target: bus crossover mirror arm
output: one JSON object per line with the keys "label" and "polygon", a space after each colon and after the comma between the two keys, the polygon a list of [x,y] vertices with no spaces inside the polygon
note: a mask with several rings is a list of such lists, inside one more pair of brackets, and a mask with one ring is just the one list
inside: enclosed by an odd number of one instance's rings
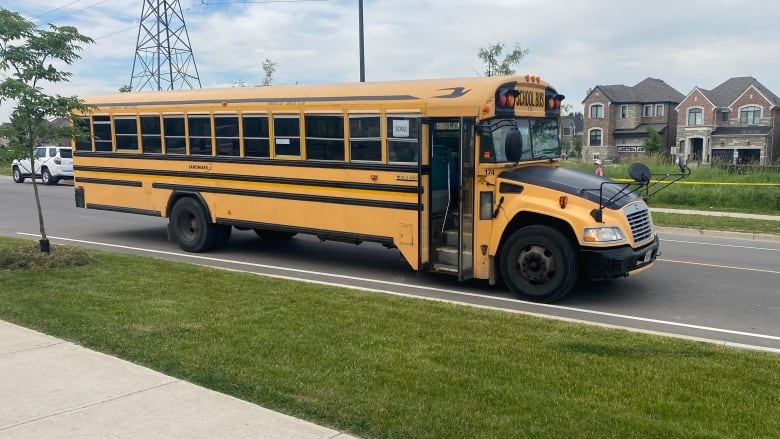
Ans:
{"label": "bus crossover mirror arm", "polygon": [[[644,163],[635,163],[631,165],[628,170],[629,176],[635,181],[627,183],[608,181],[602,182],[599,188],[599,208],[591,210],[590,215],[598,222],[602,222],[603,217],[602,213],[604,207],[618,201],[629,194],[636,193],[647,203],[652,196],[676,182],[691,175],[691,169],[683,163],[678,162],[677,165],[681,173],[652,174],[649,168]],[[624,186],[609,199],[605,200],[603,194],[604,186],[610,184],[615,184]],[[662,185],[651,192],[651,189],[660,184]],[[660,177],[653,181],[652,176]],[[644,194],[639,193],[644,187]]]}
{"label": "bus crossover mirror arm", "polygon": [[[628,171],[629,175],[636,181],[628,185],[636,186],[637,190],[644,188],[645,192],[642,198],[647,202],[653,196],[662,190],[681,180],[691,175],[691,170],[683,161],[677,161],[675,164],[680,173],[663,173],[655,174],[651,173],[649,168],[644,163],[635,163],[630,166]],[[656,177],[654,181],[652,177]]]}

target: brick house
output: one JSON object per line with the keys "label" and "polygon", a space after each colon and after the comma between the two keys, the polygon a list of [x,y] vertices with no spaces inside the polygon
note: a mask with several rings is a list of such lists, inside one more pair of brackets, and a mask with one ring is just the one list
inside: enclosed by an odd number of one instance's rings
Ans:
{"label": "brick house", "polygon": [[707,90],[696,87],[685,97],[677,107],[678,116],[677,131],[677,154],[686,158],[689,163],[708,164],[739,163],[744,164],[768,164],[777,160],[780,155],[780,134],[776,134],[775,126],[780,126],[780,99],[773,93],[752,77],[735,77],[729,79],[711,90]]}
{"label": "brick house", "polygon": [[632,87],[623,85],[596,86],[588,92],[583,102],[584,116],[583,139],[583,160],[597,159],[616,161],[632,161],[645,155],[643,145],[648,136],[648,128],[652,128],[661,135],[664,151],[668,152],[675,145],[678,119],[676,108],[685,96],[660,79],[647,78]]}

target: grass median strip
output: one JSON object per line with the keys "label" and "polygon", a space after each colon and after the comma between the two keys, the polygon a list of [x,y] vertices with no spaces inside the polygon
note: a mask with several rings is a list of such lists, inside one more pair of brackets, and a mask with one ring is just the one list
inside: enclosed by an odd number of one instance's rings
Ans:
{"label": "grass median strip", "polygon": [[[166,261],[90,250],[91,263],[67,269],[0,270],[0,317],[160,371],[286,413],[370,438],[515,437],[770,437],[780,431],[780,355],[723,348],[705,344],[500,312],[243,274]],[[0,249],[32,244],[14,239],[0,238]]]}
{"label": "grass median strip", "polygon": [[671,213],[659,212],[652,212],[653,223],[658,226],[689,228],[711,230],[730,231],[759,234],[767,234],[780,235],[780,221],[739,218],[724,216],[715,216],[695,215]]}

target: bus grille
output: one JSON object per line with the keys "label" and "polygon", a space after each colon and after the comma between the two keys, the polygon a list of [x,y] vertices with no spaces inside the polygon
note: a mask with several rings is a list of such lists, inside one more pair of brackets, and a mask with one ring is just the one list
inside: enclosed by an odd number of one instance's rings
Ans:
{"label": "bus grille", "polygon": [[632,209],[627,209],[626,216],[628,222],[631,230],[634,242],[637,244],[641,243],[653,237],[653,226],[649,211],[646,206],[634,205]]}

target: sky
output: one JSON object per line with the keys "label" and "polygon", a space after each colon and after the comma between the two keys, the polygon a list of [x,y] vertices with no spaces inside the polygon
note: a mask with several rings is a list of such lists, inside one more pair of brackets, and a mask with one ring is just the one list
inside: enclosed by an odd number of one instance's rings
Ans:
{"label": "sky", "polygon": [[[518,74],[539,76],[563,94],[572,111],[581,111],[586,92],[598,85],[622,84],[632,86],[649,77],[661,79],[686,96],[695,87],[711,89],[732,77],[751,76],[780,96],[780,41],[776,33],[780,3],[743,0],[656,0],[652,2],[624,0],[363,0],[365,81],[483,76],[483,66],[477,55],[480,49],[501,42],[507,54],[517,44],[529,52],[515,68]],[[272,79],[275,84],[359,82],[359,25],[358,0],[179,0],[195,63],[186,72],[199,77],[203,88],[261,84],[264,77],[262,62],[268,58],[278,65]],[[176,0],[3,0],[0,7],[18,12],[44,30],[50,25],[76,27],[79,32],[96,40],[79,52],[81,58],[72,64],[56,66],[73,74],[68,83],[42,85],[46,93],[80,97],[114,92],[131,82],[143,7]],[[12,105],[7,102],[0,105],[0,122],[8,121]]]}

